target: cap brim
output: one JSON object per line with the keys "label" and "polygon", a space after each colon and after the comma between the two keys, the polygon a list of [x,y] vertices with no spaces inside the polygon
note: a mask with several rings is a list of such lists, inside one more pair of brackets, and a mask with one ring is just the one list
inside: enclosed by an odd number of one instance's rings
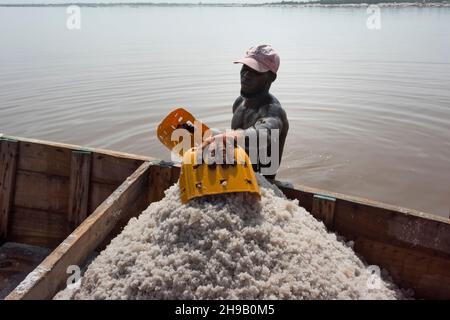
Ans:
{"label": "cap brim", "polygon": [[252,58],[248,58],[247,56],[247,58],[243,58],[233,62],[235,63],[239,63],[244,64],[253,69],[259,72],[266,72],[270,70],[269,68],[268,68],[263,64]]}

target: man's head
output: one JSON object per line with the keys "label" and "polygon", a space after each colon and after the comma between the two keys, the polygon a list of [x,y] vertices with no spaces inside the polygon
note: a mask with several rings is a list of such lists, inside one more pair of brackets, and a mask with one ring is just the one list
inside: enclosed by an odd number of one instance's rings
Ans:
{"label": "man's head", "polygon": [[268,91],[272,82],[276,79],[276,77],[280,62],[280,58],[273,48],[269,45],[259,45],[250,48],[247,52],[245,57],[239,60],[234,62],[243,64],[241,71],[241,92],[245,94],[256,94],[263,91]]}

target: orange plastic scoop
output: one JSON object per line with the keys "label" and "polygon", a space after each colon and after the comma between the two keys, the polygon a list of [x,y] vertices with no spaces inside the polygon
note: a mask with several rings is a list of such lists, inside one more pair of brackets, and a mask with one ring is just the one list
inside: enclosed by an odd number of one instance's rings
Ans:
{"label": "orange plastic scoop", "polygon": [[[178,140],[176,139],[172,140],[174,131],[178,129],[183,129],[188,130],[184,132],[190,133],[189,137],[191,141],[189,143],[189,148],[186,148],[186,150],[197,145],[201,143],[205,134],[209,129],[206,125],[199,121],[189,112],[182,108],[177,108],[168,114],[162,121],[158,126],[157,131],[157,135],[159,139],[165,146],[171,150],[175,148],[176,145],[182,142],[182,139]],[[199,141],[195,141],[194,136],[196,132],[201,135]],[[179,152],[180,156],[183,156],[184,151],[182,148]]]}
{"label": "orange plastic scoop", "polygon": [[[196,148],[210,132],[209,128],[204,124],[196,120],[192,114],[182,108],[178,108],[170,113],[159,125],[157,129],[157,134],[160,141],[168,148],[172,151],[178,144],[183,143],[183,148],[180,149],[179,155],[183,158],[179,182],[182,202],[185,203],[193,198],[209,195],[236,192],[245,192],[254,194],[260,197],[260,190],[249,158],[244,149],[238,147],[234,149],[234,158],[237,163],[211,166],[203,162],[198,162],[197,152],[201,152],[201,149]],[[173,132],[178,129],[185,129],[180,137],[190,139],[189,144],[186,149],[182,140],[176,139],[179,135]],[[196,135],[198,140],[195,140]]]}

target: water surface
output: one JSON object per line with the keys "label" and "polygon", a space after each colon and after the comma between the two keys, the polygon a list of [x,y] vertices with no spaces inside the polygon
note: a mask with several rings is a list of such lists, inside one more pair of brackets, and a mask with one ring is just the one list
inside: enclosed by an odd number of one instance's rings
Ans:
{"label": "water surface", "polygon": [[306,8],[116,7],[112,8],[82,8],[81,31],[70,31],[65,27],[67,15],[64,8],[0,8],[0,133],[105,148],[170,159],[169,153],[155,137],[155,126],[174,106],[184,106],[212,127],[225,128],[230,125],[232,104],[239,92],[239,66],[231,64],[233,60],[242,56],[246,48],[255,43],[271,43],[282,55],[279,76],[272,89],[288,113],[290,129],[278,178],[305,185],[390,203],[445,216],[450,214],[450,8],[431,8],[381,9],[381,30],[369,30],[366,26],[367,15],[365,8]]}

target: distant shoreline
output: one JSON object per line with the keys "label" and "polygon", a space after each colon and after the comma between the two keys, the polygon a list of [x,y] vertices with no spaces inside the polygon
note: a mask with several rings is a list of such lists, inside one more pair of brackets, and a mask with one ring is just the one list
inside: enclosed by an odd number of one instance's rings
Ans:
{"label": "distant shoreline", "polygon": [[52,4],[47,3],[37,4],[0,4],[0,7],[66,7],[70,5],[76,5],[82,7],[121,7],[125,6],[130,7],[205,7],[309,7],[336,8],[352,8],[367,7],[371,5],[376,5],[380,7],[402,8],[415,7],[423,7],[427,8],[436,7],[450,7],[450,1],[434,2],[383,2],[369,1],[366,3],[353,3],[356,1],[339,1],[322,0],[324,1],[300,2],[290,1],[263,3],[258,4],[248,3],[172,3],[154,3],[150,2],[146,3],[94,3],[82,2],[78,3]]}

